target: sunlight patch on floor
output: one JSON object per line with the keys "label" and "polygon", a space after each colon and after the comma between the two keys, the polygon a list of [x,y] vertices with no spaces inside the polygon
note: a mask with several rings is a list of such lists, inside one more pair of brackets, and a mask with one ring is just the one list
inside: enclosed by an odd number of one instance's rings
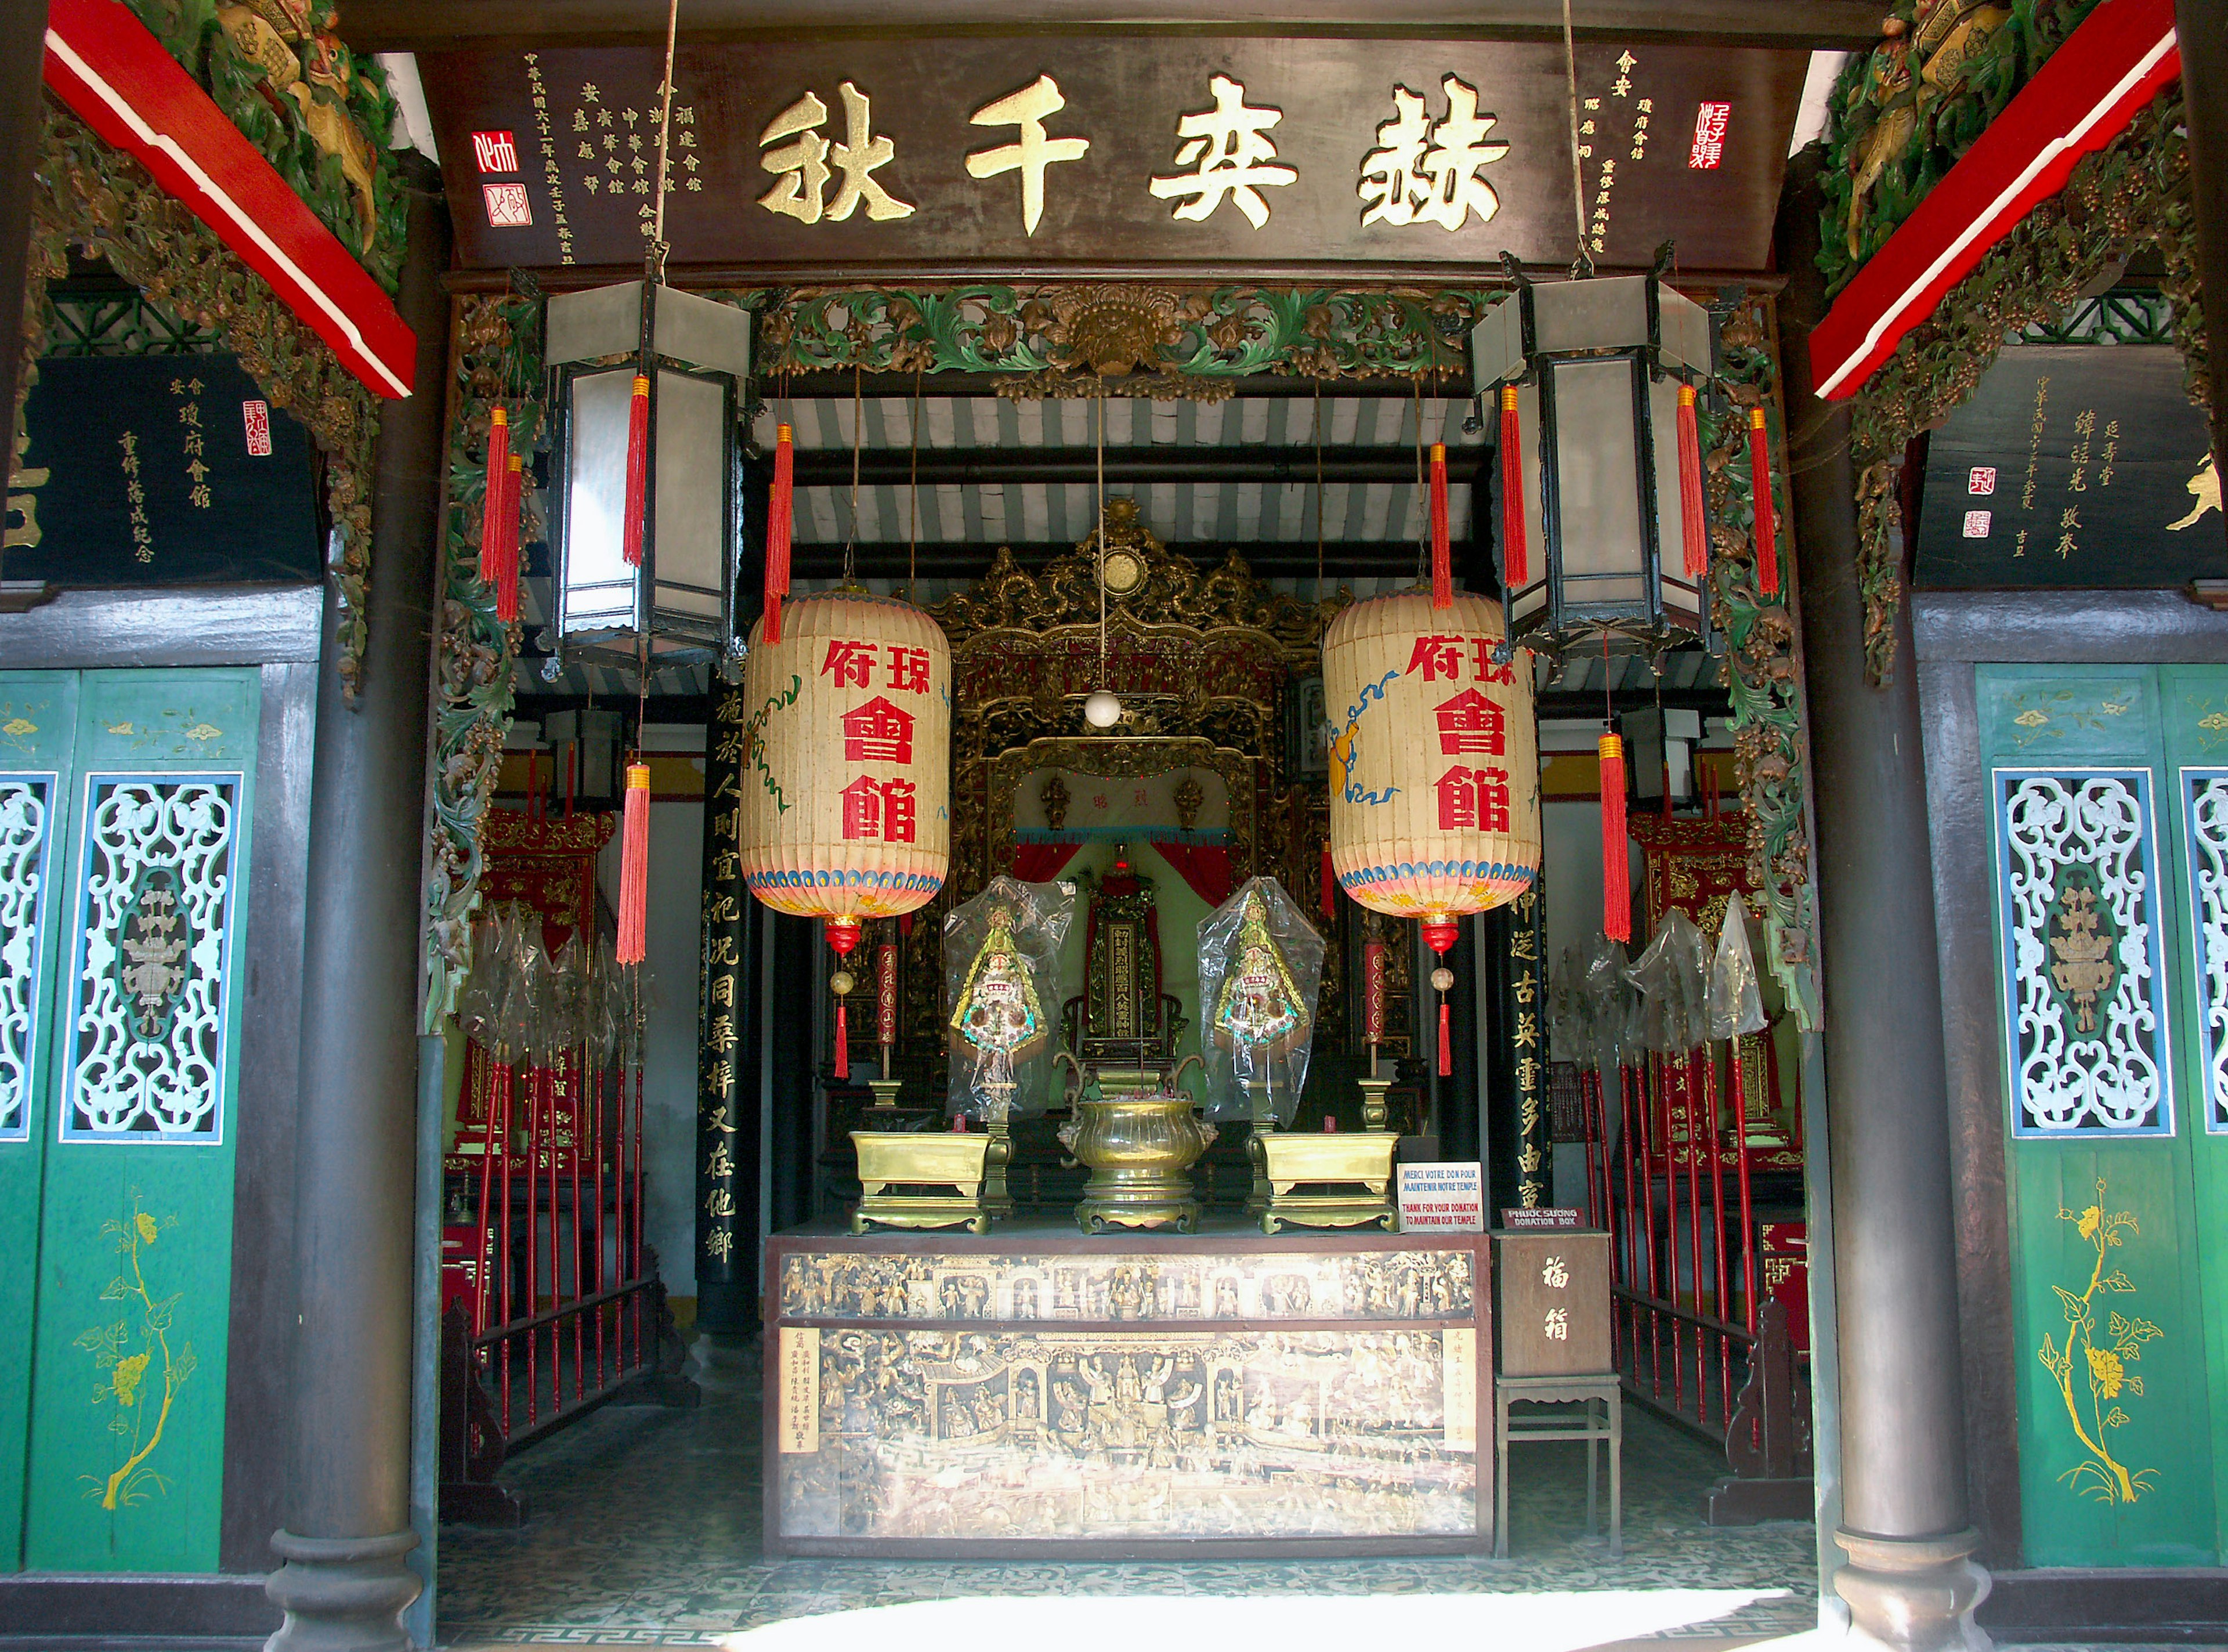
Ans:
{"label": "sunlight patch on floor", "polygon": [[1348,1652],[1395,1638],[1404,1644],[1496,1644],[1535,1652],[1565,1652],[1705,1624],[1784,1591],[1676,1589],[1436,1595],[1082,1596],[945,1598],[790,1619],[728,1635],[716,1642],[733,1652],[825,1652],[832,1629],[866,1644],[903,1645],[911,1652],[978,1652],[984,1644],[1050,1646],[1066,1652],[1130,1652],[1180,1644],[1271,1645],[1281,1652]]}

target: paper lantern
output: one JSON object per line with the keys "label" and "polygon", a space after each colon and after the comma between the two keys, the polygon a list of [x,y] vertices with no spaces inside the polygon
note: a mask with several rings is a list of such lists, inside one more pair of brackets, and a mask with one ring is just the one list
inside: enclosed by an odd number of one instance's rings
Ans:
{"label": "paper lantern", "polygon": [[[1528,655],[1495,660],[1505,633],[1499,605],[1470,592],[1453,592],[1444,607],[1421,588],[1356,602],[1332,621],[1323,642],[1325,695],[1333,722],[1329,833],[1334,868],[1341,887],[1358,903],[1384,913],[1420,919],[1432,950],[1444,955],[1457,936],[1457,918],[1504,905],[1530,887],[1540,864],[1540,843],[1536,733]],[[1440,1070],[1450,1067],[1443,1001]],[[1433,983],[1444,995],[1452,978],[1439,970]]]}
{"label": "paper lantern", "polygon": [[768,644],[756,627],[745,668],[746,714],[751,719],[743,783],[739,861],[746,884],[759,900],[778,912],[823,919],[832,946],[848,955],[865,919],[898,917],[927,905],[944,882],[949,862],[950,649],[942,631],[924,611],[905,602],[848,591],[797,596],[784,604],[780,640]]}

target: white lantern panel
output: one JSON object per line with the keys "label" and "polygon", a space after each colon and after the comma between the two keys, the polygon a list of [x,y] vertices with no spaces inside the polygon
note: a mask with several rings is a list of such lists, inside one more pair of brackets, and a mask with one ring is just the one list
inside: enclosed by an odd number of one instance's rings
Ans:
{"label": "white lantern panel", "polygon": [[1627,358],[1564,361],[1551,364],[1555,425],[1559,536],[1562,554],[1563,599],[1565,604],[1643,603],[1647,593],[1641,573],[1644,547],[1635,413],[1635,363]]}
{"label": "white lantern panel", "polygon": [[1668,376],[1649,386],[1649,400],[1655,471],[1655,505],[1660,540],[1660,556],[1657,583],[1660,604],[1667,618],[1689,630],[1700,631],[1701,596],[1696,582],[1687,577],[1678,466],[1677,427],[1678,381]]}
{"label": "white lantern panel", "polygon": [[1664,363],[1705,375],[1713,371],[1712,323],[1706,309],[1668,287],[1659,286],[1659,337]]}
{"label": "white lantern panel", "polygon": [[[547,305],[547,361],[554,366],[639,351],[642,284],[639,280],[551,298]],[[656,355],[742,378],[750,375],[749,311],[668,287],[660,287],[656,298]]]}
{"label": "white lantern panel", "polygon": [[731,496],[727,443],[727,398],[723,383],[666,370],[659,373],[656,417],[657,479],[652,551],[657,609],[717,624],[722,611],[722,582]]}
{"label": "white lantern panel", "polygon": [[636,622],[636,572],[624,560],[621,524],[624,515],[629,409],[633,374],[631,367],[573,377],[567,410],[568,463],[564,482],[566,553],[560,566],[564,583],[560,605],[563,634],[631,629]]}
{"label": "white lantern panel", "polygon": [[1501,382],[1521,375],[1527,368],[1522,349],[1520,296],[1512,293],[1491,307],[1471,330],[1472,381],[1479,394],[1489,395]]}
{"label": "white lantern panel", "polygon": [[1552,354],[1590,349],[1639,348],[1648,343],[1647,277],[1639,276],[1537,284],[1532,287],[1536,351]]}

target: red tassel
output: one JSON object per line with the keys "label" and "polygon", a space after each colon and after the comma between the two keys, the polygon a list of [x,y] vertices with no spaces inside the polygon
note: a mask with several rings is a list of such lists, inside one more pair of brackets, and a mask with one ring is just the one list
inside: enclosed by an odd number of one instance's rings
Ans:
{"label": "red tassel", "polygon": [[1604,932],[1609,938],[1629,943],[1631,938],[1630,888],[1625,790],[1627,781],[1622,740],[1612,733],[1599,737],[1602,841],[1604,878]]}
{"label": "red tassel", "polygon": [[503,490],[505,485],[509,452],[509,425],[507,410],[499,405],[491,410],[480,538],[479,577],[483,583],[495,584],[500,549]]}
{"label": "red tassel", "polygon": [[1512,591],[1527,582],[1528,572],[1526,542],[1525,509],[1517,387],[1511,384],[1501,388],[1500,445],[1502,529],[1505,583]]}
{"label": "red tassel", "polygon": [[785,423],[777,427],[777,441],[768,509],[764,588],[764,642],[771,644],[781,642],[780,607],[790,589],[793,515],[794,456],[792,427]]}
{"label": "red tassel", "polygon": [[504,470],[498,529],[500,541],[494,579],[497,618],[506,624],[515,621],[519,616],[519,592],[521,527],[520,515],[522,501],[522,463],[520,455],[510,455]]}
{"label": "red tassel", "polygon": [[1759,590],[1765,594],[1776,594],[1780,587],[1776,546],[1775,514],[1769,458],[1769,440],[1765,415],[1760,407],[1749,410],[1752,496],[1754,506],[1754,537]]}
{"label": "red tassel", "polygon": [[847,1002],[839,999],[836,1008],[835,1040],[834,1077],[841,1081],[849,1078],[849,1065],[848,1049]]}
{"label": "red tassel", "polygon": [[1321,884],[1322,910],[1327,916],[1335,915],[1338,885],[1331,852],[1326,848],[1321,855]]}
{"label": "red tassel", "polygon": [[647,495],[649,380],[639,373],[634,377],[629,417],[625,515],[623,526],[623,555],[628,567],[641,567],[643,555],[643,528]]}
{"label": "red tassel", "polygon": [[1682,385],[1678,393],[1677,430],[1678,459],[1685,574],[1698,582],[1706,574],[1708,550],[1706,516],[1696,412],[1696,392],[1692,387]]}
{"label": "red tassel", "polygon": [[1452,592],[1447,496],[1446,455],[1444,443],[1433,443],[1430,451],[1430,524],[1433,609],[1444,610],[1452,607]]}
{"label": "red tassel", "polygon": [[650,784],[650,769],[638,761],[627,768],[622,829],[621,881],[616,959],[621,964],[641,964],[645,956]]}
{"label": "red tassel", "polygon": [[1439,1006],[1437,1056],[1437,1073],[1440,1077],[1451,1077],[1452,1070],[1450,1008],[1443,996]]}

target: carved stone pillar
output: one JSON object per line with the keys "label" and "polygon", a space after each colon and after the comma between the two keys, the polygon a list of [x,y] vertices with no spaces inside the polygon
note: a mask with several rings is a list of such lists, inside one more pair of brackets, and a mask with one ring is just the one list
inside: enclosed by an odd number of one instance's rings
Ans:
{"label": "carved stone pillar", "polygon": [[1791,165],[1778,228],[1782,265],[1790,274],[1778,314],[1790,426],[1802,435],[1789,457],[1815,787],[1835,1284],[1840,1325],[1843,1527],[1834,1535],[1851,1562],[1833,1578],[1860,1640],[1907,1652],[1989,1646],[1970,1616],[1988,1591],[1988,1574],[1969,1559],[1980,1540],[1969,1522],[1944,1050],[1918,692],[1907,602],[1896,609],[1896,655],[1889,681],[1875,688],[1865,676],[1866,601],[1858,584],[1858,537],[1847,407],[1815,400],[1807,337],[1825,305],[1815,260],[1820,208],[1815,157]]}
{"label": "carved stone pillar", "polygon": [[335,668],[338,605],[329,586],[315,733],[302,989],[303,1065],[298,1120],[294,1405],[286,1522],[272,1544],[285,1563],[266,1585],[286,1618],[267,1645],[274,1652],[400,1652],[407,1642],[397,1619],[421,1587],[404,1559],[418,1540],[410,1523],[409,1470],[420,859],[427,755],[428,637],[435,623],[448,308],[439,279],[447,265],[448,227],[437,182],[408,157],[409,234],[397,304],[417,336],[416,394],[383,405],[375,464],[368,637],[359,697],[349,705]]}

